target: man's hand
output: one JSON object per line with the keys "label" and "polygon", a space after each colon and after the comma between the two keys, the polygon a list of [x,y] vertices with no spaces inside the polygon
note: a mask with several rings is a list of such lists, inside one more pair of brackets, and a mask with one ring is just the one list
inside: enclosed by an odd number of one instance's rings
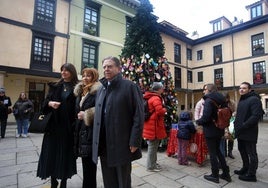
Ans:
{"label": "man's hand", "polygon": [[132,154],[133,153],[138,149],[138,147],[130,146],[130,150]]}

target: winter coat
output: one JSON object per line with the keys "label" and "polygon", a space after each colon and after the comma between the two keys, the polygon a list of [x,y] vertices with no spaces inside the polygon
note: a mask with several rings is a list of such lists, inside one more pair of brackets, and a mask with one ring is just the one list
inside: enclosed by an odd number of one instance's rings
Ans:
{"label": "winter coat", "polygon": [[179,121],[178,126],[178,132],[177,137],[181,139],[188,140],[190,140],[191,136],[192,133],[193,135],[196,131],[195,127],[192,121],[190,120],[186,121]]}
{"label": "winter coat", "polygon": [[[141,157],[141,150],[139,149],[135,152],[131,154],[130,146],[139,147],[141,146],[142,136],[142,132],[144,117],[144,113],[142,93],[138,85],[131,81],[123,78],[121,74],[118,74],[109,84],[107,79],[103,78],[99,81],[103,84],[98,91],[96,97],[95,111],[93,131],[93,160],[96,164],[98,160],[98,154],[103,155],[103,151],[107,151],[107,162],[108,166],[119,166],[130,162]],[[102,129],[105,133],[101,132]]]}
{"label": "winter coat", "polygon": [[205,101],[204,105],[203,114],[201,118],[197,120],[196,121],[197,124],[203,126],[203,130],[205,137],[216,138],[216,137],[221,138],[223,135],[225,130],[217,128],[213,120],[216,120],[217,118],[217,108],[213,101],[211,100],[214,100],[217,104],[223,106],[221,107],[227,106],[224,96],[218,92],[212,92],[207,94],[203,97]]}
{"label": "winter coat", "polygon": [[13,113],[15,117],[16,120],[29,119],[32,111],[33,109],[33,102],[32,104],[31,100],[27,99],[25,100],[17,100],[14,105],[13,108]]}
{"label": "winter coat", "polygon": [[163,107],[163,100],[161,96],[158,93],[146,91],[144,95],[144,99],[148,99],[148,101],[149,111],[153,113],[151,114],[150,118],[146,121],[144,123],[143,134],[143,138],[148,140],[161,139],[166,138],[167,136],[165,128],[164,119],[165,114],[166,112],[166,108]]}
{"label": "winter coat", "polygon": [[194,116],[195,120],[197,120],[201,118],[203,114],[204,103],[204,99],[202,97],[197,103],[195,107]]}
{"label": "winter coat", "polygon": [[196,131],[195,127],[193,123],[193,121],[191,121],[191,116],[189,112],[185,111],[183,112],[181,112],[179,118],[180,116],[180,120],[178,124],[178,129],[177,138],[186,140],[190,140],[191,136],[191,134],[195,133]]}
{"label": "winter coat", "polygon": [[236,116],[234,123],[235,133],[235,137],[242,140],[257,142],[258,134],[258,122],[262,115],[262,106],[259,95],[253,91],[241,96],[238,104]]}
{"label": "winter coat", "polygon": [[82,99],[83,86],[83,82],[79,83],[75,86],[74,93],[76,97],[76,113],[77,115],[80,111],[84,111],[84,119],[82,120],[76,120],[75,132],[74,139],[74,149],[76,156],[83,157],[87,157],[92,155],[92,151],[93,129],[93,123],[95,111],[95,100],[98,87],[99,88],[100,84],[96,82],[94,85],[92,85],[88,93]]}
{"label": "winter coat", "polygon": [[1,96],[0,97],[0,120],[7,120],[8,116],[8,106],[9,108],[12,104],[10,99],[11,98],[5,95]]}
{"label": "winter coat", "polygon": [[[58,179],[65,179],[70,178],[77,173],[76,168],[76,158],[73,151],[74,141],[74,127],[76,115],[75,112],[75,97],[73,93],[73,87],[75,86],[70,85],[70,89],[66,91],[64,89],[64,83],[60,82],[59,84],[51,83],[49,85],[49,90],[45,100],[42,108],[44,113],[52,112],[51,121],[50,119],[49,126],[50,130],[44,134],[40,157],[38,163],[37,176],[41,178],[41,179],[45,179],[51,176]],[[61,103],[58,109],[54,109],[48,106],[49,101],[57,101]]]}

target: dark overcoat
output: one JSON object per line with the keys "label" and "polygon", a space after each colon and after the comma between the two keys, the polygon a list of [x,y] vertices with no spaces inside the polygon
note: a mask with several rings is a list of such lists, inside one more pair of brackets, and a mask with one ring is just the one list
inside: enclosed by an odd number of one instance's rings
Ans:
{"label": "dark overcoat", "polygon": [[259,95],[258,95],[253,91],[241,96],[238,104],[236,116],[234,123],[235,133],[236,138],[243,140],[257,142],[258,134],[258,124],[259,120],[263,114],[262,111],[262,106]]}
{"label": "dark overcoat", "polygon": [[74,150],[77,157],[87,157],[92,155],[92,151],[93,129],[94,118],[95,108],[95,101],[97,90],[100,85],[97,81],[94,85],[92,85],[89,91],[85,96],[84,98],[80,97],[82,96],[83,88],[82,90],[83,85],[84,84],[80,83],[75,86],[74,93],[76,97],[76,113],[77,115],[80,111],[84,111],[84,119],[80,120],[76,120],[75,130],[74,141],[75,141],[74,146]]}
{"label": "dark overcoat", "polygon": [[[44,134],[40,157],[38,163],[37,176],[43,179],[45,179],[51,176],[58,179],[65,179],[70,178],[77,173],[76,168],[76,159],[73,151],[74,139],[75,108],[75,97],[73,93],[73,87],[75,86],[70,86],[69,90],[64,91],[63,86],[63,82],[57,84],[53,83],[49,84],[49,91],[43,104],[43,111],[47,113],[52,111],[52,116],[49,127],[49,131]],[[61,102],[59,109],[54,109],[48,106],[48,101],[56,101]]]}
{"label": "dark overcoat", "polygon": [[19,120],[26,119],[30,119],[30,116],[33,109],[33,104],[30,99],[22,100],[21,99],[16,101],[13,107],[13,113],[15,117],[16,121],[17,119]]}
{"label": "dark overcoat", "polygon": [[[99,144],[104,140],[107,153],[107,162],[108,166],[119,166],[124,165],[142,156],[140,150],[138,150],[133,155],[130,151],[130,146],[140,147],[142,139],[142,133],[144,117],[143,98],[140,88],[133,82],[129,80],[123,79],[122,75],[118,74],[108,85],[108,81],[104,77],[99,81],[103,84],[98,91],[96,98],[94,122],[93,133],[93,161],[97,163],[99,151]],[[104,126],[106,137],[104,138],[100,132],[101,130],[101,126]]]}
{"label": "dark overcoat", "polygon": [[11,97],[9,97],[5,95],[4,96],[0,96],[0,120],[7,120],[8,116],[8,107],[12,105],[10,98]]}
{"label": "dark overcoat", "polygon": [[212,92],[207,94],[203,97],[205,101],[204,104],[203,114],[201,118],[196,121],[197,124],[203,126],[203,129],[205,137],[212,138],[218,137],[218,138],[223,136],[225,130],[217,128],[213,120],[216,120],[217,118],[217,108],[213,101],[214,101],[219,105],[223,106],[227,106],[224,96],[221,93],[217,92]]}

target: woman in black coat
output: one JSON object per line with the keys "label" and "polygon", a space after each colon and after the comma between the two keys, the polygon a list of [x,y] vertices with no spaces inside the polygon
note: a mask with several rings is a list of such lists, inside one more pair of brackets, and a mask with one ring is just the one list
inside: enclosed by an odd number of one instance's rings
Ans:
{"label": "woman in black coat", "polygon": [[[197,125],[202,125],[208,148],[210,159],[212,175],[204,175],[204,178],[209,181],[216,182],[214,183],[219,183],[219,178],[223,179],[229,182],[231,182],[231,178],[229,172],[229,168],[226,163],[225,157],[223,155],[220,151],[220,143],[221,139],[224,134],[224,130],[217,127],[216,126],[214,122],[217,118],[217,107],[214,103],[214,102],[223,107],[227,105],[224,97],[221,93],[217,92],[217,87],[213,84],[208,84],[204,86],[205,93],[204,100],[205,100],[203,114],[201,118],[196,121]],[[223,173],[219,175],[219,162],[221,166],[222,167]]]}
{"label": "woman in black coat", "polygon": [[61,74],[62,78],[58,82],[49,84],[49,91],[43,104],[43,110],[45,113],[52,112],[52,115],[49,127],[49,131],[44,134],[40,157],[38,163],[37,176],[44,179],[51,177],[51,187],[56,188],[58,184],[57,179],[61,179],[61,183],[60,187],[65,188],[67,183],[67,178],[71,178],[75,174],[77,173],[76,166],[76,159],[73,150],[74,140],[74,136],[75,110],[75,97],[73,93],[74,86],[78,83],[77,73],[75,68],[71,63],[67,63],[62,65],[61,70]]}
{"label": "woman in black coat", "polygon": [[74,147],[75,151],[77,157],[81,157],[82,161],[83,173],[83,188],[97,188],[96,176],[96,172],[97,168],[96,164],[92,160],[92,144],[93,128],[93,124],[95,109],[95,99],[97,90],[100,85],[98,82],[99,75],[97,70],[93,68],[86,68],[82,70],[82,81],[75,86],[74,93],[76,97],[76,112],[78,120],[77,119],[75,130],[75,143]]}

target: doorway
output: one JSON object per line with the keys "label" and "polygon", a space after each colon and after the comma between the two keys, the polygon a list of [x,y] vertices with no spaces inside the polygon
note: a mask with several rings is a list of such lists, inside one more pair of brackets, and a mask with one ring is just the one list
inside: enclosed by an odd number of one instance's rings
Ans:
{"label": "doorway", "polygon": [[29,82],[29,98],[32,102],[34,106],[33,112],[37,112],[41,110],[42,104],[45,98],[45,83],[31,82]]}

